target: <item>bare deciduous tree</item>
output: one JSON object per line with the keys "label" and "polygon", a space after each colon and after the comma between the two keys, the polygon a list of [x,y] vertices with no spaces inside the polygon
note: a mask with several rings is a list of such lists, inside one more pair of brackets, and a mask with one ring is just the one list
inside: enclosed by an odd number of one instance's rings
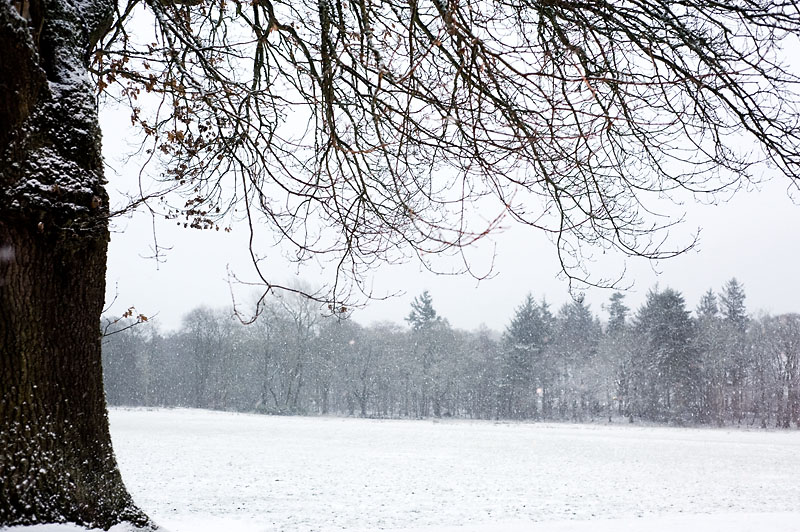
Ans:
{"label": "bare deciduous tree", "polygon": [[[97,50],[94,64],[101,86],[117,80],[134,111],[132,119],[149,137],[149,149],[166,163],[165,183],[180,199],[164,212],[198,228],[215,226],[218,216],[242,204],[251,225],[267,221],[271,234],[289,242],[298,259],[328,254],[350,281],[375,262],[412,252],[431,266],[426,257],[468,246],[507,217],[553,234],[566,274],[583,281],[605,283],[582,270],[581,245],[587,243],[654,258],[670,257],[694,243],[668,241],[668,230],[677,220],[654,213],[664,195],[683,202],[693,194],[708,196],[761,177],[763,161],[795,180],[798,166],[797,74],[786,69],[779,48],[798,27],[797,7],[789,4],[690,2],[681,3],[551,2],[474,3],[446,2],[233,2],[198,6],[150,1],[144,10],[153,18],[157,34],[136,38],[123,17]],[[138,100],[149,102],[148,92],[161,102],[156,113],[146,113]],[[123,13],[136,13],[137,2],[130,2]],[[483,217],[470,215],[478,207]]]}
{"label": "bare deciduous tree", "polygon": [[[0,524],[67,520],[107,527],[123,519],[145,522],[122,486],[111,451],[101,385],[99,323],[103,294],[109,211],[105,194],[95,100],[98,89],[125,100],[147,140],[143,149],[163,164],[162,188],[144,200],[153,210],[197,228],[215,228],[242,213],[253,232],[262,225],[299,260],[321,255],[332,261],[336,275],[327,293],[316,294],[341,312],[340,299],[373,263],[416,255],[425,263],[438,253],[459,253],[507,217],[552,234],[567,274],[597,283],[580,270],[583,243],[651,257],[666,257],[684,248],[665,239],[674,220],[651,213],[661,197],[683,200],[685,194],[712,194],[760,176],[762,162],[795,181],[800,170],[797,75],[781,62],[781,46],[797,39],[800,15],[794,2],[631,1],[405,2],[154,0],[86,3],[75,0],[0,0],[0,310],[2,400],[0,411]],[[262,275],[267,292],[276,286]]]}

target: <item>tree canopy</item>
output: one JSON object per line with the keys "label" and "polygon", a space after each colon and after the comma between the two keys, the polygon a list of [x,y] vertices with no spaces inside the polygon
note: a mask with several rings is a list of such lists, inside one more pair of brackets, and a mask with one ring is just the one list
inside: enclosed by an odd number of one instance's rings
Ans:
{"label": "tree canopy", "polygon": [[151,194],[166,201],[149,203],[158,213],[199,229],[216,228],[238,208],[253,230],[266,223],[268,237],[287,245],[294,260],[324,255],[338,267],[331,289],[334,299],[348,293],[352,282],[365,291],[362,275],[375,262],[416,256],[431,269],[438,253],[459,252],[509,219],[552,234],[564,270],[571,279],[607,284],[585,268],[584,250],[613,248],[629,254],[663,259],[691,247],[695,241],[670,239],[669,229],[679,220],[662,212],[664,196],[681,203],[695,195],[713,202],[716,194],[774,174],[799,178],[798,73],[790,68],[784,48],[799,44],[800,14],[792,2],[636,2],[497,2],[189,1],[131,0],[120,5],[116,23],[94,51],[92,66],[100,88],[130,104],[132,122],[144,132],[146,153],[159,161],[162,186]]}
{"label": "tree canopy", "polygon": [[[193,229],[220,229],[241,221],[250,229],[252,262],[262,264],[254,242],[265,235],[299,262],[317,257],[331,262],[332,282],[317,298],[338,314],[348,309],[339,303],[354,289],[370,293],[363,273],[377,263],[416,257],[431,269],[437,255],[452,253],[471,265],[462,251],[509,219],[551,234],[566,274],[574,279],[603,284],[585,269],[585,245],[656,258],[668,257],[694,244],[669,239],[675,217],[662,217],[661,201],[713,196],[764,176],[781,173],[796,188],[800,174],[799,75],[785,61],[800,32],[800,9],[790,1],[628,0],[505,2],[326,0],[307,1],[237,0],[0,0],[0,277],[0,381],[0,526],[67,520],[105,529],[125,520],[153,527],[125,490],[111,448],[102,384],[99,323],[102,310],[110,217],[97,115],[98,93],[127,104],[158,186],[142,186],[133,203]],[[419,344],[423,380],[421,408],[439,414],[452,383],[446,378],[441,353],[428,341]],[[736,389],[731,409],[742,415],[746,372],[735,369],[725,373]],[[586,334],[553,343],[556,352],[574,344],[586,356],[596,356],[596,344]],[[651,396],[670,405],[675,390],[691,389],[690,381],[675,375],[673,386]],[[592,329],[591,314],[577,304],[563,314]],[[583,386],[568,392],[573,411],[588,401],[589,391]],[[357,348],[350,355],[363,361],[362,385],[368,381],[370,352]],[[549,375],[541,400],[543,413],[552,405]],[[278,286],[260,273],[266,295]],[[675,298],[675,315],[684,313],[682,299]]]}

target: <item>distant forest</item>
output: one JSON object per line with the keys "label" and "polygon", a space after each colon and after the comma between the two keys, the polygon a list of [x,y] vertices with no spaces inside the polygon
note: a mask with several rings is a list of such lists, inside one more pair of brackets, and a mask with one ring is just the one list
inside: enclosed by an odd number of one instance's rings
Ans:
{"label": "distant forest", "polygon": [[674,424],[745,425],[761,427],[800,427],[800,314],[755,317],[747,314],[743,286],[732,278],[718,294],[709,289],[692,313],[680,292],[670,289],[651,289],[643,305],[632,313],[621,293],[614,293],[603,307],[603,321],[579,298],[555,311],[529,294],[510,314],[509,322],[502,334],[486,329],[467,331],[454,329],[437,311],[427,291],[413,300],[405,325],[385,323],[364,327],[353,321],[324,316],[315,303],[297,296],[276,297],[253,325],[243,325],[227,311],[197,308],[185,316],[181,330],[163,335],[146,323],[130,327],[132,317],[107,321],[103,357],[107,399],[110,405],[189,407],[294,415],[339,415],[390,418],[450,417],[487,419],[575,421],[645,421]]}

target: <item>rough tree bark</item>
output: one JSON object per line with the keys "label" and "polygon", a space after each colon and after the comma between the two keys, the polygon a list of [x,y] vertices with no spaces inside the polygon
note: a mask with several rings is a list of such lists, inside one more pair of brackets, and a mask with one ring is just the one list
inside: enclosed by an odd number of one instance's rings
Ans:
{"label": "rough tree bark", "polygon": [[86,73],[90,50],[110,23],[114,1],[46,0],[20,3],[0,0],[0,385],[0,526],[67,521],[106,529],[124,520],[148,527],[148,519],[135,507],[123,484],[111,446],[101,372],[100,316],[104,299],[108,221],[94,87]]}

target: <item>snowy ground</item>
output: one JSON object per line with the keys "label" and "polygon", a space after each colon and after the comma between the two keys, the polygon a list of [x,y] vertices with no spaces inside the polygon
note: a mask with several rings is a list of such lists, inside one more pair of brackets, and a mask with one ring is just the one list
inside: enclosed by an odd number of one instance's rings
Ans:
{"label": "snowy ground", "polygon": [[[111,410],[112,435],[123,476],[137,503],[153,518],[172,532],[361,531],[382,529],[463,532],[513,531],[600,532],[697,530],[727,532],[761,531],[800,532],[800,432],[657,428],[622,425],[561,425],[452,421],[396,421],[326,418],[275,417],[188,410]],[[25,532],[47,532],[47,527],[28,527]],[[68,532],[63,526],[52,532]]]}

